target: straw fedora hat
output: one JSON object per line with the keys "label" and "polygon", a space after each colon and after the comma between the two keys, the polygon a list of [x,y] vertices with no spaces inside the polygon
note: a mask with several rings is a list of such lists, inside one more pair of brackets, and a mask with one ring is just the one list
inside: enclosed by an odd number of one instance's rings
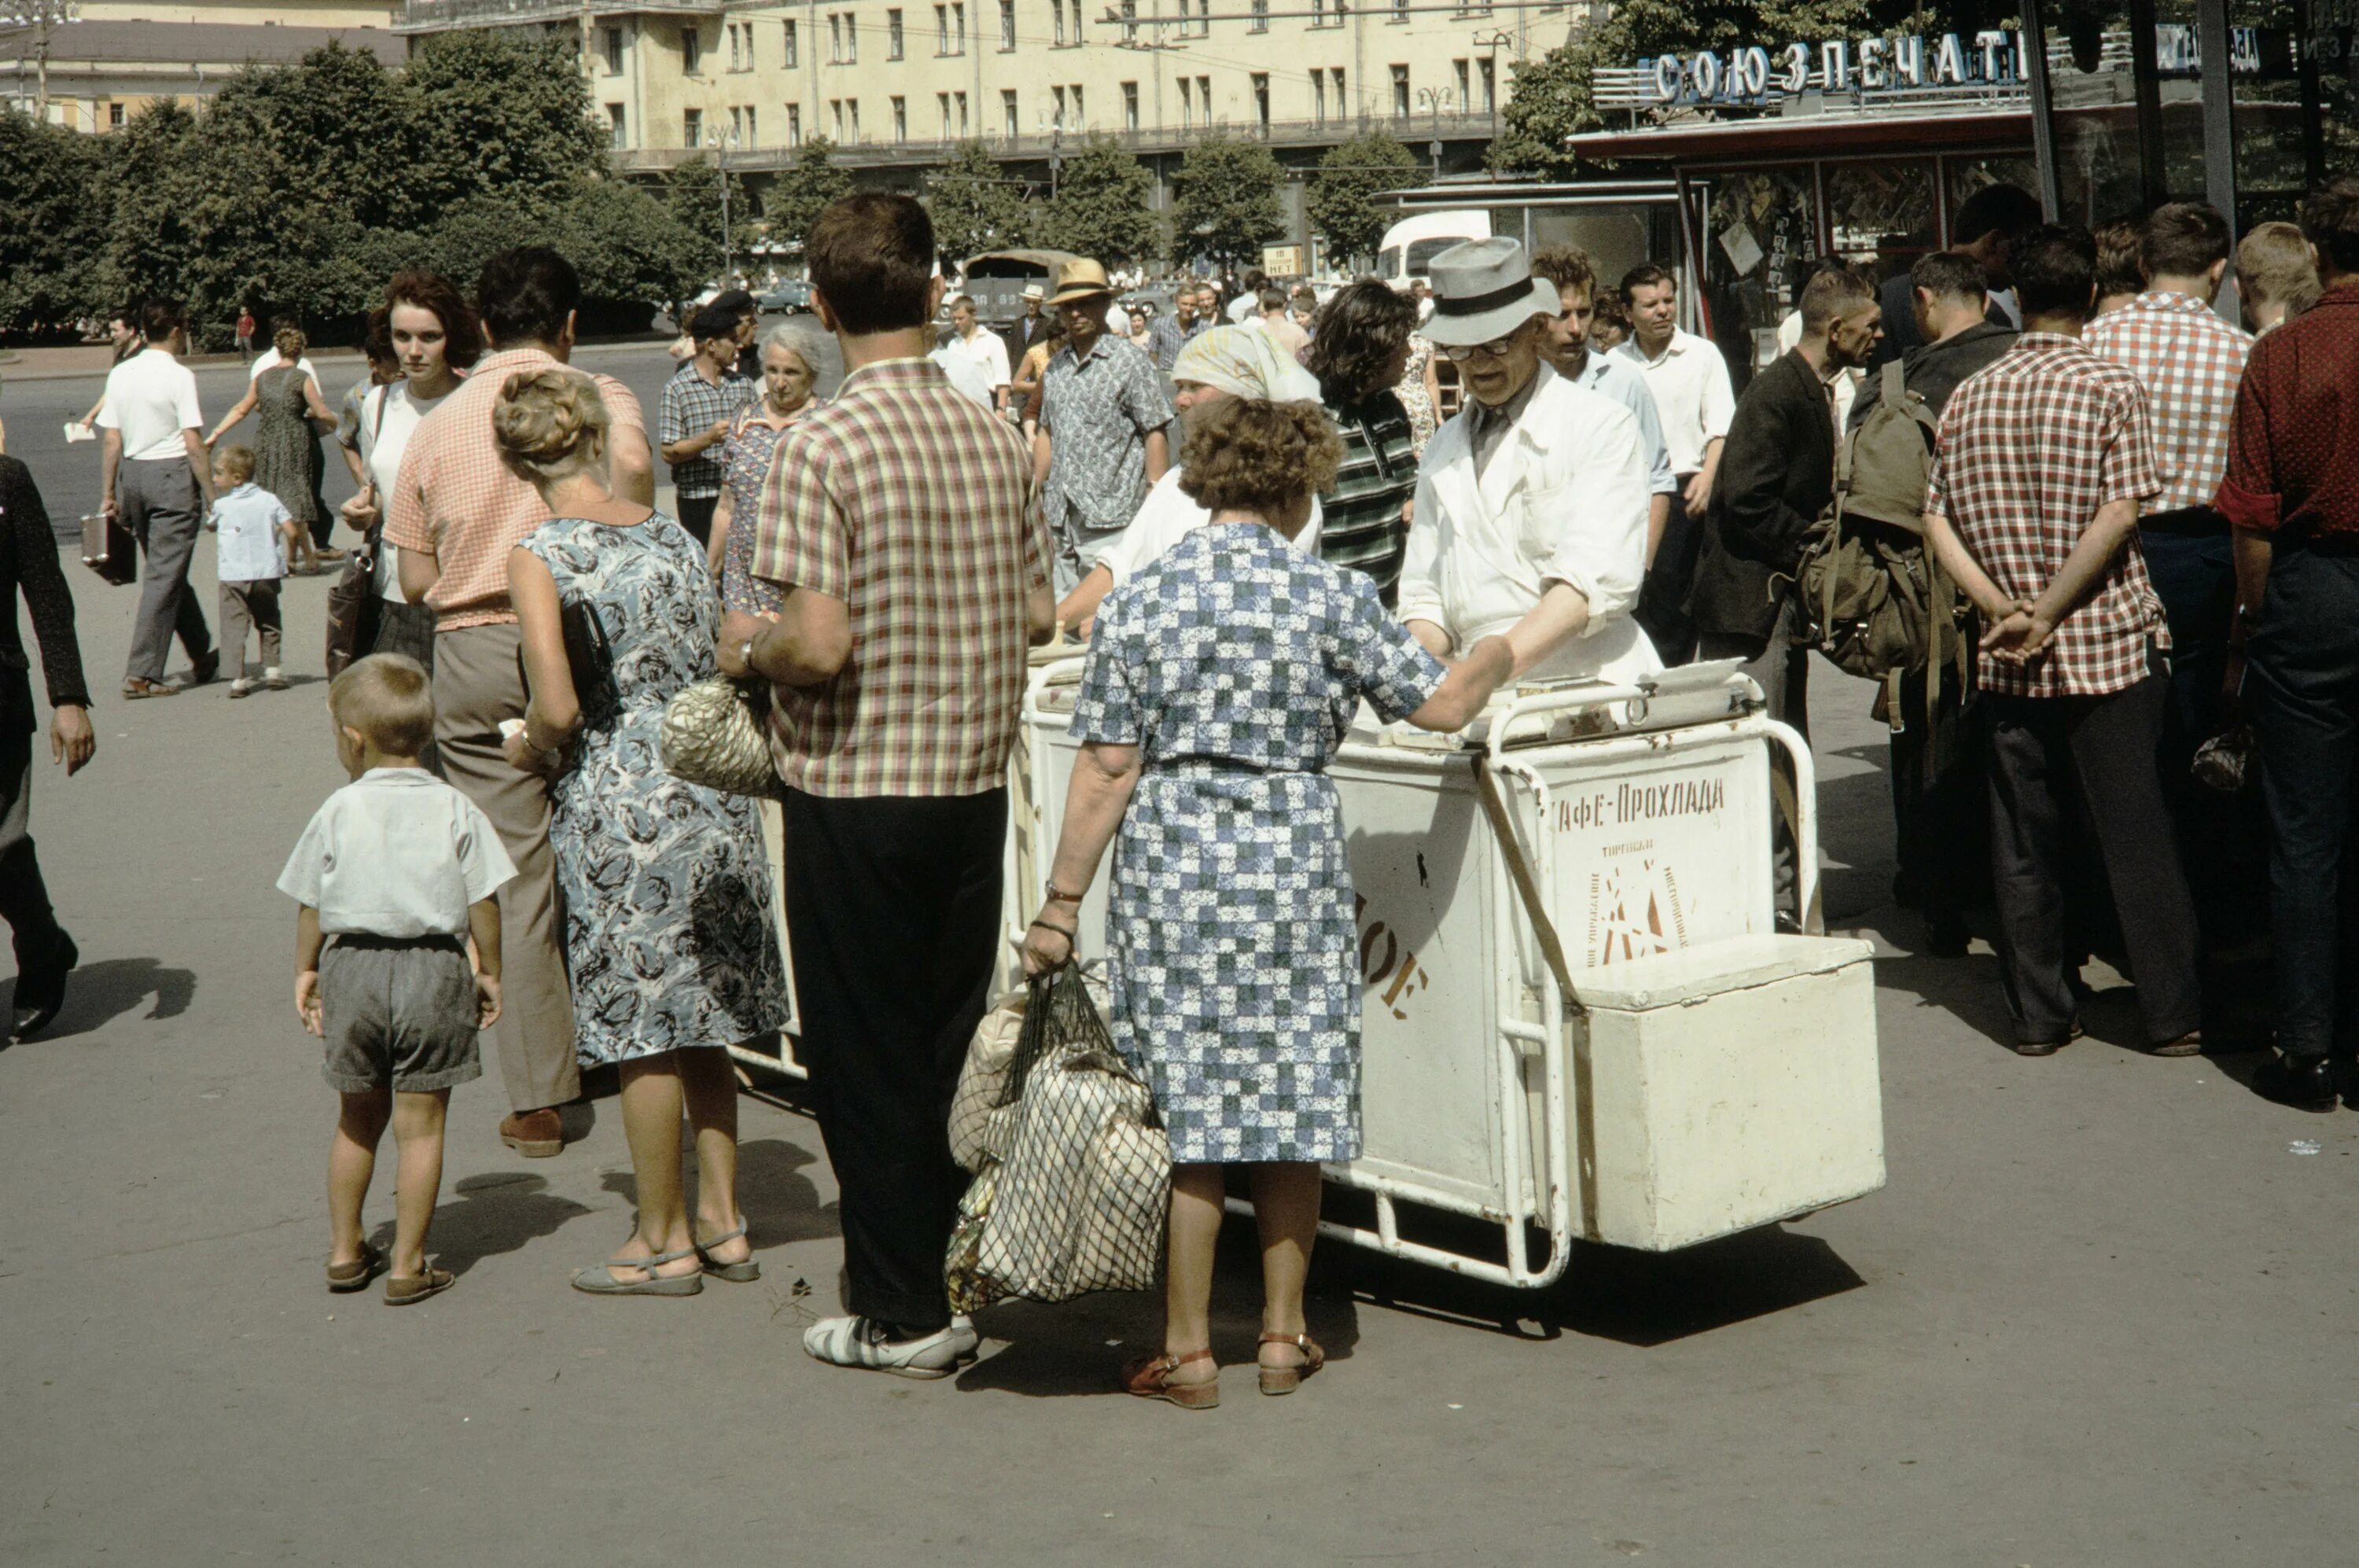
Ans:
{"label": "straw fedora hat", "polygon": [[1435,256],[1428,267],[1436,305],[1421,332],[1439,346],[1472,346],[1507,337],[1534,316],[1554,316],[1560,309],[1557,289],[1546,279],[1534,278],[1523,245],[1514,239],[1496,237],[1462,243]]}
{"label": "straw fedora hat", "polygon": [[1114,291],[1103,267],[1096,259],[1076,258],[1064,264],[1057,273],[1055,292],[1048,301],[1052,307],[1093,298],[1112,296]]}

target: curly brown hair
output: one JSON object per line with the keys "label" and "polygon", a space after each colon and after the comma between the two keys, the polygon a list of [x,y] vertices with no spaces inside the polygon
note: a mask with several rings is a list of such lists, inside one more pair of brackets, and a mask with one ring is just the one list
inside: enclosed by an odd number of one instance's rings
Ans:
{"label": "curly brown hair", "polygon": [[1225,397],[1195,416],[1188,432],[1181,461],[1180,490],[1207,509],[1282,514],[1305,496],[1332,487],[1343,455],[1342,444],[1320,408],[1307,403]]}
{"label": "curly brown hair", "polygon": [[1391,387],[1399,354],[1418,324],[1416,302],[1377,280],[1363,279],[1340,289],[1317,314],[1315,335],[1302,359],[1306,368],[1318,379],[1325,400],[1348,408],[1362,404]]}

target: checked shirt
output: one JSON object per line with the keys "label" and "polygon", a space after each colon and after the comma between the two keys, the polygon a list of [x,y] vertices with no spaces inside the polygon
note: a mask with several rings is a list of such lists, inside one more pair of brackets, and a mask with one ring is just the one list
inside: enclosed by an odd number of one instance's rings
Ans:
{"label": "checked shirt", "polygon": [[[2161,488],[2146,393],[2138,378],[2066,335],[2027,332],[2006,354],[1957,387],[1944,413],[1925,509],[1949,518],[1975,561],[2007,597],[2033,600],[2046,588],[2104,504],[2125,498],[2145,502]],[[2057,626],[2043,658],[2025,667],[1978,655],[1977,676],[1986,691],[2027,697],[2103,695],[2125,689],[2147,677],[2148,645],[2168,648],[2169,637],[2134,532],[2093,593]]]}
{"label": "checked shirt", "polygon": [[2090,351],[2131,371],[2147,387],[2163,488],[2140,508],[2144,515],[2212,505],[2227,466],[2234,404],[2254,338],[2218,316],[2200,299],[2182,293],[2148,290],[2120,310],[2093,320],[2084,330],[2083,342]]}
{"label": "checked shirt", "polygon": [[845,377],[834,400],[789,426],[780,437],[755,512],[754,577],[842,600],[848,608],[852,656],[837,676],[813,688],[777,687],[772,709],[771,754],[786,786],[826,798],[965,796],[1002,787],[1027,670],[1027,594],[1046,582],[1044,547],[1035,524],[1031,455],[1021,435],[954,388],[939,366],[922,358],[864,365]]}
{"label": "checked shirt", "polygon": [[[693,358],[669,379],[661,390],[658,442],[668,446],[700,435],[733,417],[757,395],[757,386],[732,370],[724,371],[717,383],[705,382]],[[718,443],[700,454],[670,466],[677,494],[683,498],[718,497],[726,473]]]}

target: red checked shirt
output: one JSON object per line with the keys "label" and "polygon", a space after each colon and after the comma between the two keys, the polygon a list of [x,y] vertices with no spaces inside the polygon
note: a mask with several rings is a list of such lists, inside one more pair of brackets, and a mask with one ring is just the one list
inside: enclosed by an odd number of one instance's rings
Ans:
{"label": "red checked shirt", "polygon": [[787,786],[822,797],[941,797],[976,794],[1003,785],[1028,667],[1026,596],[1046,581],[1030,453],[1017,432],[954,388],[940,367],[921,358],[865,365],[845,377],[834,400],[789,427],[780,438],[755,511],[754,576],[787,587],[806,588],[847,604],[852,654],[837,676],[813,688],[778,687],[772,713],[771,754]]}
{"label": "red checked shirt", "polygon": [[2147,387],[2164,487],[2140,509],[2145,514],[2211,506],[2227,464],[2230,427],[2235,397],[2254,340],[2192,295],[2147,290],[2123,309],[2094,319],[2085,329],[2082,341],[2092,352],[2130,370]]}
{"label": "red checked shirt", "polygon": [[2290,539],[2324,535],[2359,542],[2359,280],[2339,284],[2306,311],[2262,337],[2253,349],[2235,410],[2226,476],[2215,504],[2236,528],[2285,534]]}
{"label": "red checked shirt", "polygon": [[[1948,517],[1977,562],[2009,598],[2034,599],[2046,588],[2104,504],[2125,498],[2145,501],[2161,489],[2145,389],[2136,377],[2067,335],[2027,332],[1999,360],[1959,386],[1944,411],[1926,510]],[[2169,647],[2168,632],[2135,535],[2090,595],[2057,626],[2042,658],[2026,666],[1978,656],[1978,676],[1985,691],[2030,697],[2107,694],[2147,678],[2148,646]]]}

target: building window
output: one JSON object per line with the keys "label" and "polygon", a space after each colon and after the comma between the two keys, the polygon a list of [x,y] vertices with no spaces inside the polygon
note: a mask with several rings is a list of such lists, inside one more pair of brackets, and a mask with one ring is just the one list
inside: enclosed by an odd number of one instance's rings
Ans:
{"label": "building window", "polygon": [[1124,100],[1124,127],[1126,132],[1135,133],[1140,131],[1140,102],[1138,83],[1135,82],[1124,82],[1121,85]]}
{"label": "building window", "polygon": [[887,60],[899,60],[904,58],[905,41],[902,9],[887,8]]}
{"label": "building window", "polygon": [[951,140],[951,127],[950,94],[945,92],[937,93],[940,125],[939,139],[945,142]]}
{"label": "building window", "polygon": [[1005,88],[1001,93],[1003,114],[1003,133],[1006,137],[1015,138],[1020,135],[1020,125],[1017,91]]}
{"label": "building window", "polygon": [[1053,115],[1052,124],[1055,129],[1061,131],[1066,126],[1066,89],[1060,85],[1052,87]]}
{"label": "building window", "polygon": [[784,25],[783,64],[789,69],[799,66],[799,42],[797,22],[788,19]]}
{"label": "building window", "polygon": [[791,103],[785,106],[787,127],[787,144],[788,147],[799,147],[802,141],[799,105]]}
{"label": "building window", "polygon": [[681,51],[684,74],[690,76],[699,75],[701,61],[701,34],[691,26],[683,29],[681,39]]}
{"label": "building window", "polygon": [[1257,33],[1268,31],[1268,0],[1251,0],[1251,20],[1249,31]]}
{"label": "building window", "polygon": [[1257,125],[1261,131],[1267,133],[1271,124],[1269,78],[1265,73],[1254,73],[1250,79],[1255,101]]}
{"label": "building window", "polygon": [[1082,0],[1070,0],[1071,40],[1077,47],[1084,42]]}
{"label": "building window", "polygon": [[951,5],[951,53],[960,55],[965,53],[965,5],[961,0]]}
{"label": "building window", "polygon": [[896,94],[889,99],[892,118],[894,141],[897,143],[905,143],[908,139],[908,122],[906,98]]}
{"label": "building window", "polygon": [[857,62],[857,42],[856,17],[853,12],[831,14],[831,63],[853,64]]}
{"label": "building window", "polygon": [[[1211,0],[1197,0],[1197,12],[1194,27],[1195,37],[1210,37],[1210,9]],[[1180,0],[1183,16],[1185,8],[1185,0]],[[1183,24],[1183,36],[1187,30]]]}
{"label": "building window", "polygon": [[948,5],[936,5],[934,8],[937,28],[937,56],[945,56],[951,53]]}
{"label": "building window", "polygon": [[1495,59],[1487,57],[1477,62],[1481,112],[1488,115],[1496,112]]}
{"label": "building window", "polygon": [[[125,106],[118,102],[108,104],[108,125],[110,129],[120,129],[125,125]],[[620,146],[618,122],[616,145]]]}
{"label": "building window", "polygon": [[999,48],[1002,52],[1013,52],[1016,46],[1015,0],[999,0],[1000,35]]}
{"label": "building window", "polygon": [[850,138],[853,143],[858,143],[861,138],[860,112],[857,98],[846,100],[850,129]]}
{"label": "building window", "polygon": [[1336,115],[1339,120],[1349,120],[1352,114],[1347,94],[1345,71],[1342,68],[1333,68],[1331,72],[1333,99]]}
{"label": "building window", "polygon": [[1136,0],[1122,0],[1120,10],[1123,19],[1123,37],[1125,42],[1136,42],[1137,36],[1137,30],[1135,19],[1136,15]]}
{"label": "building window", "polygon": [[683,146],[690,150],[701,147],[703,136],[702,112],[699,109],[690,108],[683,112]]}
{"label": "building window", "polygon": [[749,147],[757,147],[759,143],[756,106],[748,105],[744,108],[744,132],[742,145]]}
{"label": "building window", "polygon": [[970,134],[968,97],[964,91],[954,93],[956,108],[958,135],[963,139]]}
{"label": "building window", "polygon": [[1201,75],[1197,78],[1198,93],[1203,124],[1209,128],[1213,123],[1213,97],[1212,93],[1210,77]]}
{"label": "building window", "polygon": [[845,120],[842,100],[831,100],[830,103],[833,131],[833,140],[840,144],[845,141]]}
{"label": "building window", "polygon": [[1180,78],[1178,82],[1182,130],[1193,127],[1193,96],[1190,83],[1187,78]]}
{"label": "building window", "polygon": [[1059,0],[1051,0],[1052,27],[1052,47],[1061,48],[1066,46],[1064,8]]}
{"label": "building window", "polygon": [[1327,103],[1326,82],[1323,71],[1314,70],[1310,77],[1313,95],[1314,123],[1323,125],[1327,116],[1326,106]]}
{"label": "building window", "polygon": [[1465,59],[1457,59],[1452,63],[1455,79],[1457,102],[1462,105],[1471,105],[1472,100],[1470,86],[1470,61]]}
{"label": "building window", "polygon": [[1410,19],[1408,7],[1409,0],[1393,0],[1392,15],[1389,20],[1392,25],[1407,25]]}
{"label": "building window", "polygon": [[729,71],[734,72],[743,70],[743,51],[737,25],[734,23],[725,24],[724,30],[729,54]]}
{"label": "building window", "polygon": [[611,76],[622,74],[624,60],[624,39],[622,27],[608,25],[601,29],[601,42],[606,74]]}
{"label": "building window", "polygon": [[1392,103],[1394,118],[1406,120],[1410,113],[1409,67],[1405,63],[1391,64]]}

